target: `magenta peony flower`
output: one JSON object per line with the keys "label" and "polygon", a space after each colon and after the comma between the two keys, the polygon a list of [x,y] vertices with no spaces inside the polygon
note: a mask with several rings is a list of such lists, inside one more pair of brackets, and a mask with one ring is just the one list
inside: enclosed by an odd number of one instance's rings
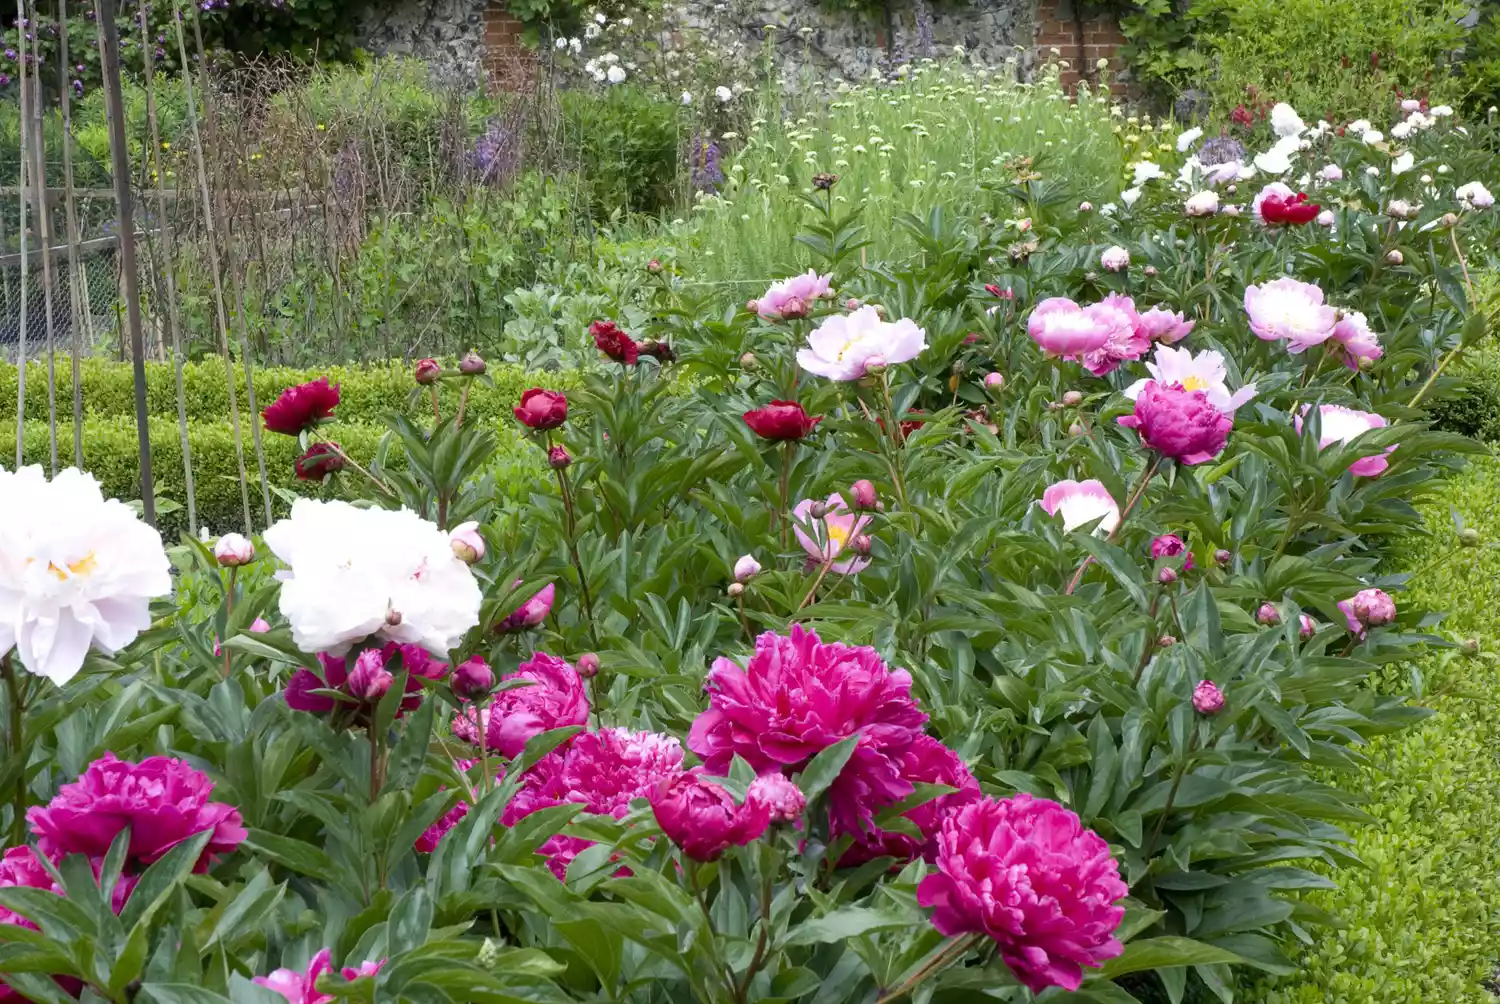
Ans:
{"label": "magenta peony flower", "polygon": [[[878,857],[888,856],[904,862],[920,855],[930,860],[936,849],[936,838],[943,819],[951,812],[982,797],[981,789],[962,760],[943,743],[925,734],[918,734],[898,759],[899,776],[908,784],[922,783],[946,785],[958,789],[914,808],[904,814],[904,818],[917,826],[922,835],[921,840],[905,834],[875,829],[850,832],[857,840],[838,862],[841,867],[860,864]],[[836,826],[834,836],[843,835]]]}
{"label": "magenta peony flower", "polygon": [[508,758],[518,757],[531,737],[555,728],[586,724],[590,707],[581,678],[574,667],[558,657],[538,652],[513,673],[503,676],[501,682],[520,679],[530,681],[530,685],[497,693],[482,712],[471,705],[453,717],[452,728],[455,736],[478,745],[482,722],[486,747]]}
{"label": "magenta peony flower", "polygon": [[1271,602],[1266,602],[1259,607],[1256,614],[1256,620],[1263,626],[1276,626],[1282,623],[1282,617],[1278,609]]}
{"label": "magenta peony flower", "polygon": [[[6,850],[0,860],[0,888],[29,888],[45,890],[64,897],[65,891],[54,882],[43,864],[38,852],[30,846],[18,846]],[[122,873],[116,880],[111,897],[111,908],[118,916],[136,886],[139,876]],[[6,924],[36,930],[37,926],[25,917],[4,907],[0,907],[0,925]],[[103,858],[95,857],[89,860],[97,884],[102,871]],[[7,993],[6,985],[0,981],[0,1002],[26,1000]]]}
{"label": "magenta peony flower", "polygon": [[[316,988],[317,981],[323,974],[335,971],[331,961],[331,950],[326,948],[315,955],[304,972],[287,969],[279,969],[265,977],[253,977],[253,982],[281,995],[291,1004],[328,1004],[336,999],[333,995],[321,993]],[[378,973],[387,960],[366,961],[357,968],[345,967],[339,971],[343,978],[350,981]]]}
{"label": "magenta peony flower", "polygon": [[1119,424],[1138,430],[1145,446],[1186,465],[1195,465],[1214,459],[1223,450],[1233,423],[1231,418],[1215,408],[1204,391],[1187,391],[1178,386],[1164,387],[1150,381],[1141,391],[1135,402],[1134,414],[1118,418]]}
{"label": "magenta peony flower", "polygon": [[716,659],[705,684],[711,707],[697,717],[689,733],[688,746],[703,759],[709,773],[726,774],[736,753],[760,774],[777,769],[789,774],[802,770],[816,753],[854,734],[861,737],[852,757],[829,791],[830,812],[846,832],[864,831],[879,806],[904,798],[913,788],[902,778],[899,758],[920,732],[926,718],[911,696],[911,677],[905,669],[889,669],[873,648],[822,643],[816,634],[794,624],[788,637],[764,632],[744,670],[727,658]]}
{"label": "magenta peony flower", "polygon": [[738,805],[725,788],[696,774],[685,771],[659,781],[648,796],[655,818],[668,838],[689,857],[700,862],[715,861],[730,846],[744,846],[759,838],[769,826],[770,812],[766,803],[753,801]]}
{"label": "magenta peony flower", "polygon": [[377,703],[389,689],[394,680],[393,674],[385,668],[385,661],[379,649],[367,649],[359,654],[347,682],[349,692],[355,697],[368,703]]}
{"label": "magenta peony flower", "polygon": [[[500,822],[508,827],[537,810],[556,805],[572,803],[582,805],[587,812],[624,818],[632,800],[647,797],[659,782],[682,772],[683,751],[677,739],[665,735],[606,727],[596,732],[580,734],[564,747],[552,752],[526,774],[522,787],[505,809]],[[558,834],[546,841],[537,851],[547,858],[548,866],[560,880],[565,878],[568,866],[577,853],[591,845],[589,840]]]}
{"label": "magenta peony flower", "polygon": [[818,565],[829,563],[831,571],[842,575],[859,573],[871,564],[870,558],[857,556],[837,561],[838,555],[856,539],[871,520],[870,516],[856,516],[849,508],[841,495],[834,493],[823,504],[828,511],[821,519],[813,518],[812,509],[820,503],[812,499],[803,499],[793,509],[794,531],[798,540],[813,561]]}
{"label": "magenta peony flower", "polygon": [[[393,661],[397,659],[409,671],[403,699],[398,710],[398,717],[419,707],[422,699],[423,679],[442,680],[448,672],[448,665],[437,660],[421,646],[390,642],[378,650],[367,650],[355,659],[367,657],[366,672],[371,675],[357,680],[349,671],[345,659],[321,653],[317,655],[322,673],[305,668],[297,669],[289,679],[283,694],[288,706],[295,710],[324,715],[330,714],[343,703],[334,698],[312,692],[318,690],[337,690],[352,698],[347,707],[357,707],[355,722],[367,722],[370,709],[388,689],[394,678]],[[375,662],[380,662],[383,672],[392,679],[385,679],[377,670]]]}
{"label": "magenta peony flower", "polygon": [[1268,341],[1287,340],[1289,353],[1299,353],[1312,346],[1320,344],[1332,336],[1338,313],[1324,302],[1324,293],[1318,286],[1288,277],[1282,277],[1275,280],[1247,287],[1244,294],[1244,306],[1253,332],[1260,338]]}
{"label": "magenta peony flower", "polygon": [[418,853],[431,853],[435,851],[442,838],[467,815],[471,805],[461,797],[456,805],[423,832],[413,844]]}
{"label": "magenta peony flower", "polygon": [[111,752],[90,764],[78,781],[63,786],[47,806],[29,808],[27,817],[42,853],[52,856],[75,854],[103,857],[120,830],[131,828],[128,856],[146,865],[154,862],[179,843],[207,829],[213,833],[197,864],[197,870],[205,872],[212,857],[234,851],[246,837],[239,811],[230,805],[208,801],[214,782],[181,760],[156,755],[138,763],[118,760]]}
{"label": "magenta peony flower", "polygon": [[[1336,405],[1321,405],[1319,409],[1321,429],[1319,449],[1323,449],[1334,443],[1348,444],[1364,433],[1372,429],[1385,427],[1388,421],[1379,414],[1351,409]],[[1379,477],[1389,466],[1388,455],[1397,448],[1391,445],[1381,453],[1361,458],[1350,465],[1348,471],[1357,476]],[[1295,427],[1300,436],[1303,428],[1303,416],[1299,414],[1293,417]]]}
{"label": "magenta peony flower", "polygon": [[1225,702],[1223,692],[1212,681],[1204,680],[1198,683],[1193,691],[1192,702],[1194,708],[1200,715],[1211,716],[1216,714],[1223,709]]}
{"label": "magenta peony flower", "polygon": [[295,436],[306,430],[314,428],[321,422],[332,417],[334,408],[340,403],[340,385],[330,385],[326,377],[285,389],[277,400],[262,410],[262,417],[267,431]]}
{"label": "magenta peony flower", "polygon": [[763,807],[772,823],[794,823],[799,820],[806,806],[806,797],[797,785],[778,772],[759,775],[748,787],[746,801]]}
{"label": "magenta peony flower", "polygon": [[1109,333],[1106,342],[1097,349],[1083,353],[1082,364],[1096,376],[1103,376],[1117,368],[1122,362],[1136,360],[1151,349],[1151,341],[1141,324],[1141,319],[1131,298],[1112,292],[1104,300],[1083,308],[1083,312]]}
{"label": "magenta peony flower", "polygon": [[1365,636],[1367,628],[1387,625],[1395,620],[1397,612],[1394,600],[1386,593],[1376,587],[1359,591],[1352,597],[1337,604],[1338,609],[1344,613],[1350,631],[1361,637]]}
{"label": "magenta peony flower", "polygon": [[[555,600],[556,589],[555,584],[549,583],[500,621],[494,629],[496,633],[507,633],[534,628],[542,624],[550,613]],[[522,580],[516,580],[511,588],[518,588],[522,584]]]}
{"label": "magenta peony flower", "polygon": [[1044,300],[1035,307],[1028,318],[1027,327],[1028,335],[1049,355],[1069,360],[1101,349],[1110,342],[1111,329],[1070,298],[1053,297]]}
{"label": "magenta peony flower", "polygon": [[1084,966],[1096,967],[1124,952],[1114,933],[1125,913],[1115,902],[1129,893],[1107,844],[1098,834],[1083,828],[1077,815],[1059,804],[1023,793],[1007,800],[981,799],[946,816],[937,837],[936,872],[923,879],[918,888],[919,904],[933,908],[932,924],[947,937],[976,932],[994,939],[1006,964],[1035,994],[1055,985],[1074,992],[1081,984]]}
{"label": "magenta peony flower", "polygon": [[1153,538],[1150,547],[1150,554],[1153,559],[1176,557],[1186,555],[1183,565],[1183,571],[1191,571],[1194,566],[1193,554],[1182,539],[1174,534],[1165,534]]}

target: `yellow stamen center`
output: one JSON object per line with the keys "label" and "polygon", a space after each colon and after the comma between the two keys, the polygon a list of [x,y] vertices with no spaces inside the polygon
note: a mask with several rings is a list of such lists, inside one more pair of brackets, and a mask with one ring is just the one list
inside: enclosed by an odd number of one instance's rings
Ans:
{"label": "yellow stamen center", "polygon": [[66,581],[70,575],[75,576],[87,575],[97,568],[97,561],[95,553],[91,551],[83,558],[68,564],[63,568],[49,561],[47,570],[60,581]]}
{"label": "yellow stamen center", "polygon": [[1208,381],[1197,375],[1188,375],[1182,382],[1183,388],[1188,391],[1196,391],[1209,389],[1209,385]]}
{"label": "yellow stamen center", "polygon": [[839,525],[828,525],[828,537],[834,551],[842,549],[849,539],[849,530],[843,526]]}

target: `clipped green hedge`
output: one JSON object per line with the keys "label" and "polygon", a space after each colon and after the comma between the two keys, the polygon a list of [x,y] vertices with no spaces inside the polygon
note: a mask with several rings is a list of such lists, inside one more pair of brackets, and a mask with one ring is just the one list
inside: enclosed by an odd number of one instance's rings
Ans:
{"label": "clipped green hedge", "polygon": [[1368,869],[1342,869],[1333,875],[1339,891],[1310,894],[1314,904],[1343,918],[1347,928],[1321,930],[1316,943],[1302,954],[1298,973],[1246,996],[1259,1004],[1364,1004],[1378,1000],[1408,1004],[1493,1004],[1496,998],[1483,984],[1495,978],[1500,949],[1500,715],[1500,593],[1500,460],[1486,457],[1448,485],[1444,499],[1428,516],[1435,537],[1406,558],[1405,565],[1416,570],[1455,545],[1449,508],[1455,508],[1486,543],[1479,548],[1458,550],[1448,561],[1415,577],[1412,591],[1397,600],[1452,609],[1440,632],[1453,639],[1478,639],[1481,654],[1474,658],[1450,651],[1425,661],[1426,702],[1437,713],[1420,727],[1372,743],[1362,785],[1372,798],[1366,808],[1376,823],[1355,829],[1355,851]]}
{"label": "clipped green hedge", "polygon": [[[362,367],[332,366],[314,370],[275,367],[255,370],[256,403],[262,408],[288,387],[324,376],[341,386],[341,403],[336,414],[342,422],[376,424],[390,410],[402,410],[415,418],[432,414],[428,393],[416,395],[410,367],[402,362]],[[475,380],[465,414],[476,421],[512,421],[512,408],[525,389],[539,385],[556,390],[569,390],[579,385],[579,375],[571,370],[536,374],[517,366],[492,365],[487,372],[494,386]],[[133,367],[119,362],[93,359],[82,364],[84,409],[90,416],[121,417],[134,415]],[[184,364],[184,387],[189,419],[226,422],[230,411],[224,363],[219,359]],[[150,415],[176,418],[177,409],[174,373],[171,364],[147,363],[148,411]],[[46,367],[44,360],[28,363],[26,413],[28,421],[47,421]],[[71,376],[68,360],[58,358],[58,415],[71,415]],[[16,401],[17,367],[0,362],[0,402]],[[455,381],[445,381],[441,399],[445,415],[457,407],[460,392]],[[235,366],[237,397],[242,416],[248,419],[243,367]]]}

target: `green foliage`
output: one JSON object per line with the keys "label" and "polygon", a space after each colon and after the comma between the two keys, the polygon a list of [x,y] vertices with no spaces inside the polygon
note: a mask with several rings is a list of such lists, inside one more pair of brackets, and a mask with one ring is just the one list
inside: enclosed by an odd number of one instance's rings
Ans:
{"label": "green foliage", "polygon": [[1479,16],[1477,23],[1465,41],[1460,70],[1465,105],[1476,114],[1489,114],[1488,110],[1500,103],[1500,3],[1495,0],[1482,0],[1477,5]]}
{"label": "green foliage", "polygon": [[[1258,988],[1246,998],[1257,1004],[1312,1004],[1384,1000],[1415,1004],[1489,1004],[1500,933],[1500,877],[1494,867],[1493,838],[1500,828],[1500,657],[1500,634],[1493,615],[1500,606],[1500,552],[1493,543],[1500,534],[1500,464],[1487,457],[1451,483],[1425,514],[1431,538],[1403,558],[1409,568],[1437,564],[1411,580],[1413,599],[1451,608],[1441,633],[1452,642],[1477,641],[1477,656],[1451,649],[1424,660],[1418,672],[1435,716],[1410,732],[1373,741],[1359,777],[1370,799],[1363,807],[1376,821],[1356,832],[1352,850],[1363,864],[1332,871],[1338,890],[1310,893],[1309,902],[1340,917],[1347,926],[1325,932],[1299,955],[1296,973]],[[1480,547],[1457,548],[1451,511],[1480,536]]]}
{"label": "green foliage", "polygon": [[612,219],[629,212],[654,213],[672,206],[678,202],[679,152],[687,142],[676,104],[664,101],[627,82],[599,93],[567,90],[561,96],[562,114],[568,130],[578,143],[581,173],[588,180],[594,213],[601,219]]}
{"label": "green foliage", "polygon": [[1466,356],[1456,375],[1463,381],[1459,394],[1435,404],[1433,411],[1435,424],[1439,427],[1491,443],[1500,442],[1500,354],[1491,346],[1483,346]]}

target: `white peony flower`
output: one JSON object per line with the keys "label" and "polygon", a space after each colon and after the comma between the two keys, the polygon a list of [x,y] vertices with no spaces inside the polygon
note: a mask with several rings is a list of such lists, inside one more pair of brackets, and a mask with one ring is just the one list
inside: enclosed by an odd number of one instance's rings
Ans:
{"label": "white peony flower", "polygon": [[715,88],[715,95],[718,101],[722,103],[726,103],[732,100],[733,96],[733,91],[727,86],[721,85]]}
{"label": "white peony flower", "polygon": [[1140,187],[1132,187],[1121,192],[1121,201],[1127,207],[1132,206],[1140,197],[1142,193]]}
{"label": "white peony flower", "polygon": [[568,40],[569,50],[575,55],[581,54],[583,46],[582,47],[582,42],[578,37],[574,37]]}
{"label": "white peony flower", "polygon": [[682,105],[687,106],[692,104],[693,97],[690,91],[683,91],[680,99]]}
{"label": "white peony flower", "polygon": [[449,535],[407,509],[396,511],[357,507],[345,502],[300,499],[294,503],[290,518],[276,522],[264,533],[265,544],[290,568],[276,574],[283,581],[279,608],[292,627],[294,642],[305,652],[344,655],[353,644],[372,636],[384,641],[419,645],[436,656],[445,657],[479,621],[480,590],[468,566],[454,555]]}
{"label": "white peony flower", "polygon": [[110,656],[130,643],[151,624],[150,599],[171,593],[170,566],[159,535],[118,499],[105,500],[94,477],[69,467],[49,483],[40,466],[30,466],[13,473],[0,470],[0,655],[14,650],[26,671],[64,685],[78,673],[91,646]]}
{"label": "white peony flower", "polygon": [[1379,168],[1373,165],[1369,165],[1364,169],[1365,175],[1372,177],[1378,177],[1380,173]]}
{"label": "white peony flower", "polygon": [[1165,177],[1165,173],[1160,166],[1150,161],[1140,161],[1131,165],[1134,175],[1133,186],[1139,188],[1147,182]]}
{"label": "white peony flower", "polygon": [[1491,208],[1494,204],[1495,200],[1491,192],[1480,182],[1474,181],[1461,186],[1456,190],[1455,195],[1465,209],[1470,210]]}
{"label": "white peony flower", "polygon": [[1363,133],[1371,128],[1370,120],[1360,119],[1352,122],[1347,126],[1346,133],[1351,135]]}
{"label": "white peony flower", "polygon": [[1199,191],[1186,200],[1184,208],[1185,214],[1190,217],[1201,217],[1212,216],[1218,211],[1219,201],[1217,193],[1210,191]]}
{"label": "white peony flower", "polygon": [[1361,140],[1367,145],[1374,145],[1383,141],[1384,135],[1378,130],[1372,128],[1364,131],[1361,136]]}
{"label": "white peony flower", "polygon": [[1320,225],[1326,227],[1330,227],[1334,225],[1335,221],[1335,215],[1331,210],[1325,209],[1320,212],[1316,218],[1316,222]]}
{"label": "white peony flower", "polygon": [[1299,137],[1305,131],[1306,127],[1303,121],[1297,113],[1290,105],[1283,102],[1273,106],[1270,115],[1270,122],[1274,133],[1278,138]]}
{"label": "white peony flower", "polygon": [[1390,134],[1393,138],[1403,140],[1409,138],[1413,131],[1414,127],[1409,121],[1404,121],[1395,124],[1391,127]]}
{"label": "white peony flower", "polygon": [[1291,157],[1300,149],[1300,142],[1296,136],[1289,136],[1281,139],[1270,149],[1255,156],[1254,163],[1256,167],[1268,173],[1279,175],[1291,170]]}
{"label": "white peony flower", "polygon": [[1453,107],[1446,105],[1439,105],[1429,109],[1429,115],[1435,118],[1448,117],[1452,116],[1454,112]]}
{"label": "white peony flower", "polygon": [[1186,152],[1203,134],[1203,129],[1200,127],[1194,127],[1179,134],[1176,141],[1176,149],[1180,152]]}
{"label": "white peony flower", "polygon": [[1411,170],[1414,165],[1414,156],[1410,151],[1402,154],[1393,160],[1391,166],[1391,173],[1394,175],[1399,175]]}
{"label": "white peony flower", "polygon": [[596,12],[594,16],[594,20],[596,24],[601,25],[605,24],[607,20],[606,15],[601,12]]}
{"label": "white peony flower", "polygon": [[895,365],[909,361],[926,349],[925,332],[908,318],[887,323],[882,321],[874,306],[864,306],[850,313],[831,316],[809,335],[807,347],[797,350],[797,363],[805,370],[832,380],[847,381],[863,378],[871,365]]}
{"label": "white peony flower", "polygon": [[616,65],[611,65],[606,72],[605,76],[609,83],[614,84],[619,84],[625,81],[627,77],[626,71],[623,67]]}

